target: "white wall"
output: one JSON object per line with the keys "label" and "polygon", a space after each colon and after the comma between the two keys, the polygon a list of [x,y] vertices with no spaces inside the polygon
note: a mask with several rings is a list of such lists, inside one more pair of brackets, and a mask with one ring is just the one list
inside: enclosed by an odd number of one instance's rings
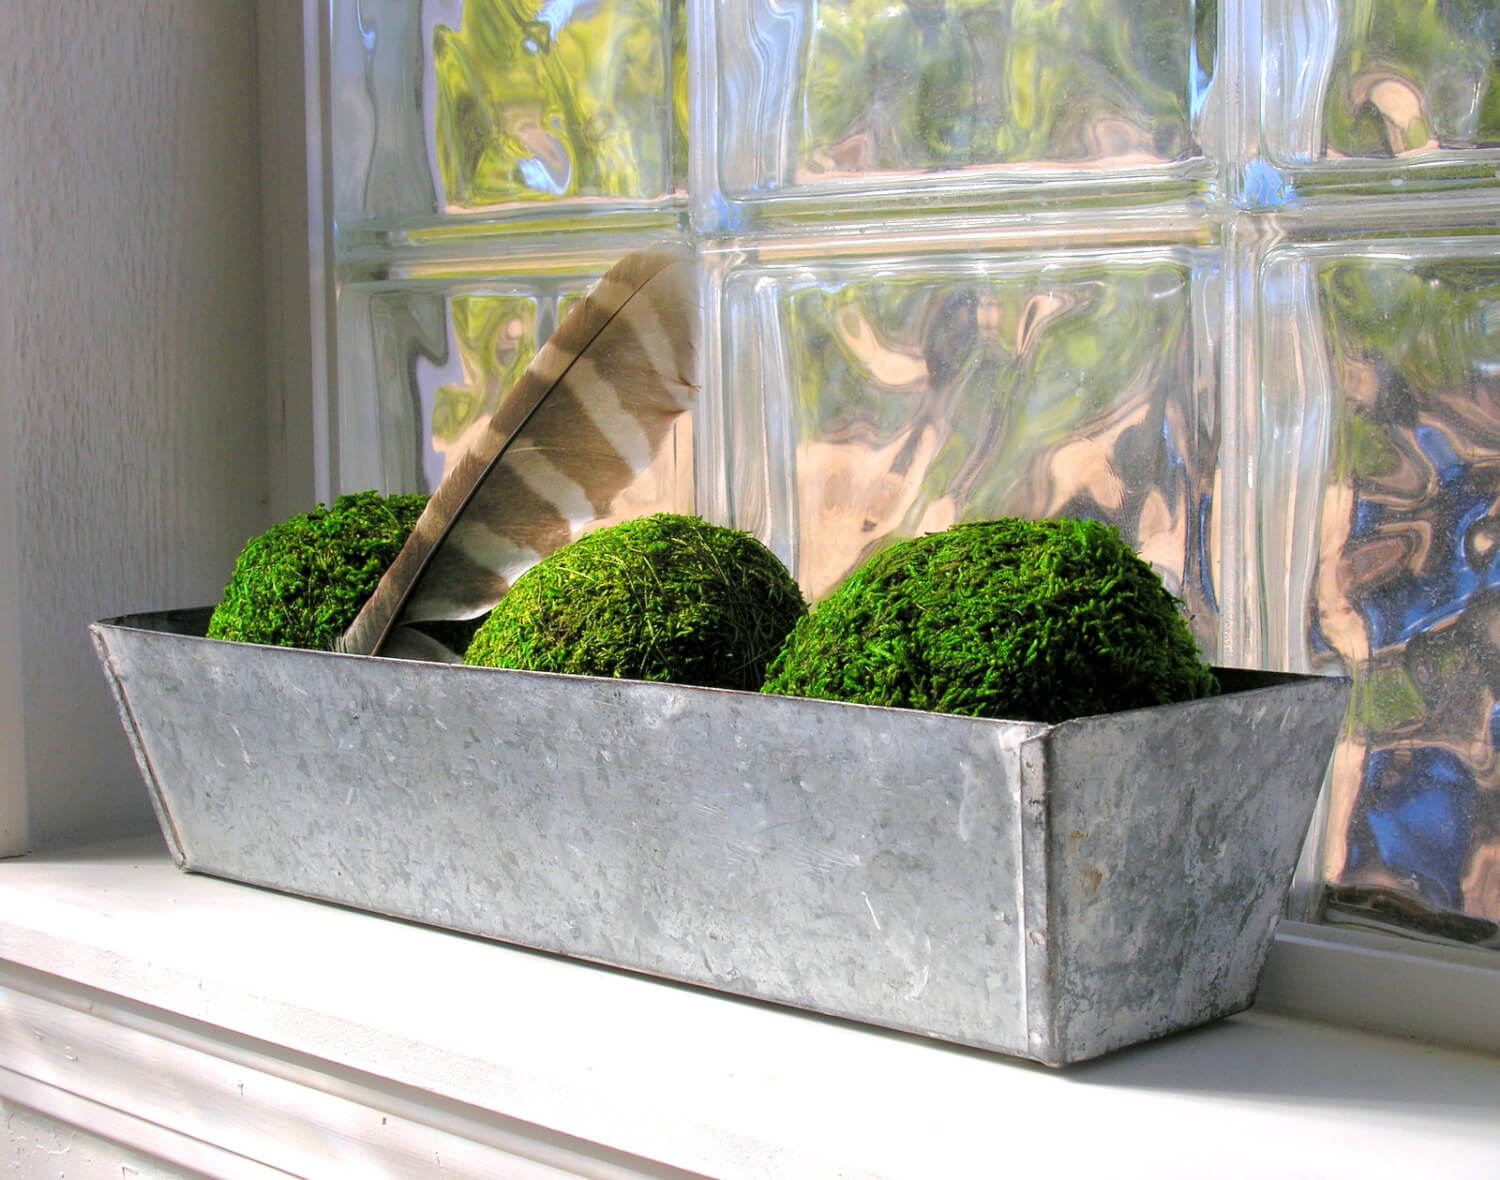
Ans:
{"label": "white wall", "polygon": [[111,0],[107,4],[0,4],[0,355],[0,617],[0,834],[16,847],[17,763],[24,761],[32,847],[51,847],[150,829],[155,823],[86,634],[89,620],[121,612],[213,602],[244,539],[268,523],[268,474],[256,84],[257,29],[255,0]]}

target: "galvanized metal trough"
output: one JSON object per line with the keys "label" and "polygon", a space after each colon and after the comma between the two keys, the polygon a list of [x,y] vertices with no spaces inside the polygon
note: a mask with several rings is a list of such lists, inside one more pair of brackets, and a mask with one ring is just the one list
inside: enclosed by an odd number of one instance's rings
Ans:
{"label": "galvanized metal trough", "polygon": [[1215,699],[1048,724],[988,720],[662,684],[448,666],[204,640],[207,609],[130,616],[96,624],[92,632],[168,842],[182,868],[1058,1065],[1208,1021],[1249,1006],[1348,698],[1347,680],[1224,671],[1229,692]]}

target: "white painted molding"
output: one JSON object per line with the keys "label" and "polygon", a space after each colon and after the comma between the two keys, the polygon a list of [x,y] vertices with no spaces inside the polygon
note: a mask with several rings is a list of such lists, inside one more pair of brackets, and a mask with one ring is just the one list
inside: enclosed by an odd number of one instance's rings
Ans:
{"label": "white painted molding", "polygon": [[684,1175],[519,1123],[281,1048],[39,972],[1,963],[0,1096],[93,1131],[179,1166],[219,1177],[392,1175],[506,1176],[526,1180],[581,1176],[612,1180],[633,1176],[664,1177]]}
{"label": "white painted molding", "polygon": [[[151,1122],[126,1111],[8,1069],[0,1068],[0,1098],[6,1103],[34,1111],[66,1129],[70,1141],[73,1130],[87,1128],[92,1136],[117,1144],[132,1155],[148,1155],[173,1169],[172,1175],[212,1176],[224,1180],[284,1180],[289,1174],[259,1164],[176,1129]],[[40,1165],[33,1150],[22,1156],[27,1170],[21,1175],[37,1175]],[[130,1177],[138,1168],[122,1163],[115,1163],[114,1177]],[[53,1027],[44,1019],[35,1029],[38,1036],[48,1036]],[[76,1175],[79,1166],[69,1153],[68,1170],[58,1175]]]}
{"label": "white painted molding", "polygon": [[429,1175],[472,1175],[930,1177],[1049,1167],[1121,1177],[1309,1175],[1492,1177],[1500,1174],[1500,1056],[1455,1052],[1259,1010],[1060,1071],[177,872],[156,841],[0,862],[0,1096],[97,1129],[138,1150],[222,1175]]}
{"label": "white painted molding", "polygon": [[[13,1178],[84,1180],[190,1180],[227,1171],[221,1168],[191,1167],[126,1145],[117,1138],[100,1133],[102,1129],[112,1129],[128,1118],[119,1112],[58,1094],[8,1071],[0,1071],[0,1116],[5,1131],[0,1136],[0,1173]],[[43,1104],[56,1101],[71,1117],[61,1118],[9,1097],[13,1090]],[[207,1156],[186,1145],[182,1155]]]}
{"label": "white painted molding", "polygon": [[1297,922],[1281,922],[1257,994],[1257,1005],[1266,1010],[1290,1013],[1309,1019],[1485,1053],[1500,1053],[1500,952],[1424,943],[1385,934]]}

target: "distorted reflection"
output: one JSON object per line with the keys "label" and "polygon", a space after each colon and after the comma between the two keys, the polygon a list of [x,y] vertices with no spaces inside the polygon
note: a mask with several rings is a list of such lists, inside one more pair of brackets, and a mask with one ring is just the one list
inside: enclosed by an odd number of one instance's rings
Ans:
{"label": "distorted reflection", "polygon": [[449,301],[449,325],[461,369],[461,380],[442,383],[433,392],[430,419],[430,445],[442,458],[442,474],[446,474],[468,450],[525,369],[536,350],[537,309],[534,297],[515,295],[454,295]]}
{"label": "distorted reflection", "polygon": [[[587,284],[582,277],[566,281],[538,280],[529,286],[517,276],[508,281],[509,292],[481,291],[452,293],[439,302],[446,306],[448,349],[441,365],[415,355],[408,366],[416,400],[427,409],[426,447],[431,460],[423,490],[435,489],[442,477],[465,455],[509,395],[544,339],[580,297]],[[657,511],[690,511],[693,504],[693,437],[691,421],[685,417],[675,422],[647,465],[636,472],[602,512],[594,510],[583,532]]]}
{"label": "distorted reflection", "polygon": [[1316,612],[1309,637],[1315,665],[1349,668],[1356,681],[1348,736],[1338,752],[1326,855],[1329,917],[1399,925],[1468,942],[1491,940],[1499,917],[1500,769],[1495,753],[1500,724],[1500,386],[1495,383],[1500,344],[1494,312],[1500,305],[1500,264],[1482,255],[1436,261],[1390,257],[1341,259],[1323,264],[1318,275],[1319,310],[1332,364],[1340,417],[1322,517]]}
{"label": "distorted reflection", "polygon": [[[1322,124],[1328,154],[1336,156],[1386,157],[1436,149],[1469,149],[1500,144],[1500,10],[1489,4],[1413,4],[1400,0],[1374,0],[1370,3],[1333,5],[1327,15],[1337,22],[1337,36],[1322,39],[1320,58],[1329,72]],[[1267,43],[1273,53],[1279,52],[1277,21],[1267,24]],[[1272,120],[1299,117],[1292,108]],[[1294,14],[1300,5],[1285,4],[1281,11]],[[1325,0],[1316,9],[1330,8]]]}
{"label": "distorted reflection", "polygon": [[[1023,0],[957,5],[876,0],[822,0],[805,31],[806,104],[795,112],[796,183],[860,172],[1044,163],[1099,164],[1114,167],[1179,160],[1196,152],[1191,120],[1199,69],[1213,62],[1212,19],[1177,0],[1155,0],[1135,6],[1129,20],[1121,20],[1116,6],[1098,3],[1034,4]],[[745,20],[740,10],[763,8],[763,3],[727,4],[720,21]]]}
{"label": "distorted reflection", "polygon": [[[794,570],[810,596],[819,597],[890,539],[943,528],[955,521],[1000,516],[1084,515],[1114,522],[1186,600],[1201,639],[1211,650],[1217,638],[1217,616],[1202,532],[1210,507],[1218,437],[1194,392],[1195,350],[1208,347],[1191,332],[1194,270],[1188,260],[1126,251],[1109,262],[1072,262],[1015,270],[970,266],[961,274],[944,273],[928,264],[823,274],[805,272],[775,278],[791,405],[784,407],[793,443],[788,484],[795,505]],[[741,290],[731,282],[727,299],[738,304]]]}
{"label": "distorted reflection", "polygon": [[686,142],[686,74],[682,0],[639,0],[627,4],[580,0],[547,0],[539,9],[509,0],[466,0],[458,28],[439,24],[433,32],[432,59],[436,92],[433,125],[435,156],[447,207],[452,211],[555,197],[654,199],[679,191],[684,179]]}
{"label": "distorted reflection", "polygon": [[428,421],[424,396],[411,377],[417,367],[444,368],[451,360],[443,294],[417,284],[409,287],[350,283],[340,292],[339,319],[341,396],[337,401],[339,474],[346,487],[386,487],[409,491],[429,491],[435,474],[427,460],[425,443]]}

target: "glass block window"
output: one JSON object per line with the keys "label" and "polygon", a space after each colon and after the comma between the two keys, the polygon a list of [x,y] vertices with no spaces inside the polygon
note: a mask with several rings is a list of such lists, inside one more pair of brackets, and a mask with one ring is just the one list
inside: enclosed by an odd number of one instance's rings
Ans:
{"label": "glass block window", "polygon": [[703,291],[702,395],[689,425],[638,496],[640,510],[691,510],[762,536],[816,598],[890,540],[991,515],[1084,515],[1115,522],[1180,597],[1203,649],[1220,665],[1351,674],[1354,697],[1295,895],[1298,915],[1500,948],[1500,55],[1500,3],[1297,0],[508,0],[334,0],[328,7],[328,177],[334,223],[335,472],[339,490],[430,491],[580,291],[628,250],[669,238],[697,251]]}

